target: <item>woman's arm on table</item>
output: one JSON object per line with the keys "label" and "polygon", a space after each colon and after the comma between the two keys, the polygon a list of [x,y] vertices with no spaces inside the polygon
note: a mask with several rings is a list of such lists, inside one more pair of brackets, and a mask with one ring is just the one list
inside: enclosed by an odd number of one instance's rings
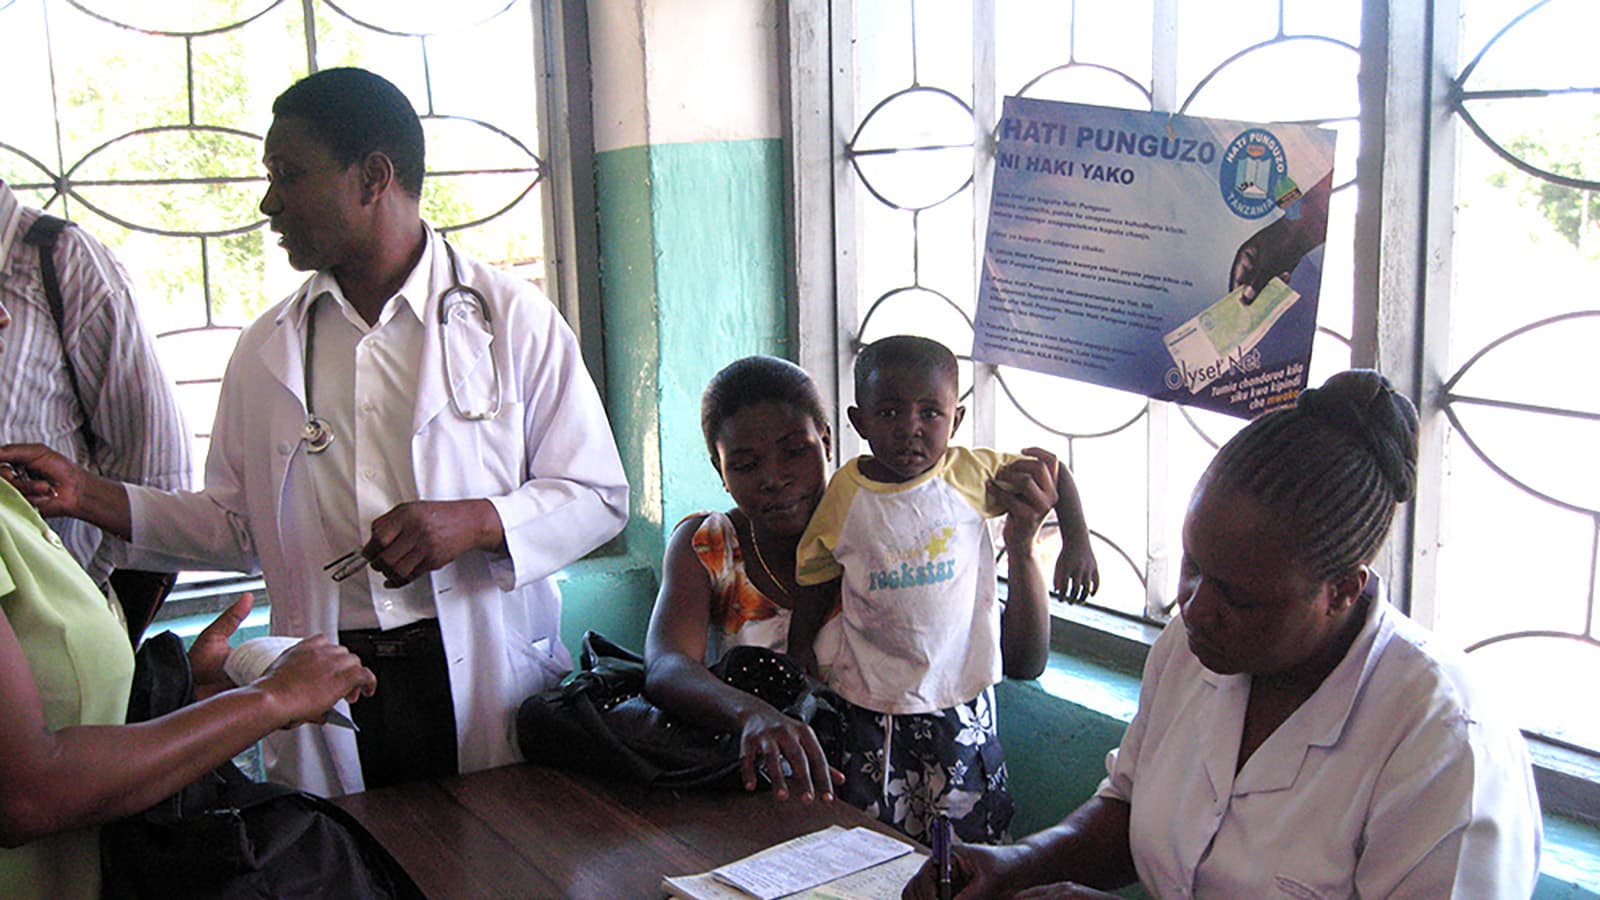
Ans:
{"label": "woman's arm on table", "polygon": [[[711,607],[711,584],[693,549],[693,537],[703,518],[686,519],[674,532],[666,549],[661,588],[651,618],[645,646],[647,695],[657,706],[713,729],[740,735],[743,783],[747,790],[755,790],[758,764],[763,764],[778,798],[786,800],[792,791],[804,799],[831,799],[837,773],[830,769],[814,733],[807,725],[789,717],[767,703],[714,677],[704,664]],[[784,776],[783,762],[787,760],[791,774]]]}
{"label": "woman's arm on table", "polygon": [[[351,653],[319,636],[295,645],[252,685],[226,691],[149,722],[118,726],[78,726],[49,731],[33,674],[8,618],[0,611],[0,720],[8,723],[0,732],[0,845],[15,846],[48,835],[108,821],[143,810],[199,778],[273,730],[318,719],[342,697],[351,700],[372,693],[375,678]],[[242,601],[211,625],[198,641],[214,645],[216,628],[230,633],[249,608]]]}

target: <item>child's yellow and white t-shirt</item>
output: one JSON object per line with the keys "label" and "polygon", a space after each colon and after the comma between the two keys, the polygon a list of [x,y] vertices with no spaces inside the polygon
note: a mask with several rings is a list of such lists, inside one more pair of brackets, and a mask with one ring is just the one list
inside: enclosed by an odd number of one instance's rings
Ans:
{"label": "child's yellow and white t-shirt", "polygon": [[799,545],[796,576],[802,584],[817,584],[843,575],[840,647],[835,659],[819,659],[830,685],[851,703],[880,712],[906,714],[934,712],[967,702],[1002,678],[994,553],[987,519],[1005,511],[988,498],[987,479],[1019,456],[986,449],[949,448],[943,459],[917,478],[903,483],[881,483],[862,476],[857,458],[835,473]]}

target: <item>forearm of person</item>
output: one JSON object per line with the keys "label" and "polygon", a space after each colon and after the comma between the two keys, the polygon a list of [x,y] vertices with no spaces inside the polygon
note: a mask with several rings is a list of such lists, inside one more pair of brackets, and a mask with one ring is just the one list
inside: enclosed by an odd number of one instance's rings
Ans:
{"label": "forearm of person", "polygon": [[86,726],[67,728],[39,738],[44,744],[37,753],[20,754],[4,762],[4,842],[11,846],[50,834],[105,822],[141,811],[184,787],[229,759],[266,734],[289,723],[287,715],[265,690],[248,687],[225,692],[148,723],[120,726]]}
{"label": "forearm of person", "polygon": [[1021,844],[1025,852],[1016,868],[1007,873],[1007,885],[1014,890],[1032,885],[1072,881],[1102,890],[1113,890],[1135,882],[1139,878],[1132,858],[1129,837],[1130,806],[1126,802],[1108,797],[1096,796],[1087,801],[1056,826],[1026,838]]}
{"label": "forearm of person", "polygon": [[76,517],[95,525],[111,535],[126,540],[130,538],[132,531],[131,507],[125,485],[117,481],[86,473],[81,486],[81,495],[74,513]]}
{"label": "forearm of person", "polygon": [[748,718],[761,712],[782,715],[778,710],[751,694],[733,687],[716,678],[703,663],[684,654],[671,651],[647,652],[646,692],[650,700],[658,706],[704,727],[719,732],[739,732]]}
{"label": "forearm of person", "polygon": [[1070,470],[1063,464],[1058,463],[1056,484],[1057,490],[1057,500],[1055,507],[1060,535],[1064,545],[1070,540],[1086,546],[1090,537],[1080,497]]}
{"label": "forearm of person", "polygon": [[1007,601],[1002,609],[1000,637],[1003,671],[1008,678],[1034,679],[1044,670],[1048,657],[1049,629],[1049,592],[1044,572],[1037,559],[1030,539],[1017,546],[1007,545]]}
{"label": "forearm of person", "polygon": [[[790,656],[803,661],[810,661],[808,665],[815,666],[815,641],[827,618],[829,610],[837,605],[839,596],[837,580],[822,585],[804,586],[793,596],[790,623],[787,638],[787,649]],[[812,670],[813,675],[819,674]]]}
{"label": "forearm of person", "polygon": [[492,568],[502,589],[508,590],[545,578],[600,546],[619,532],[627,521],[627,485],[620,474],[610,483],[593,483],[554,478],[533,479],[509,494],[487,498],[494,506],[503,549],[493,554]]}

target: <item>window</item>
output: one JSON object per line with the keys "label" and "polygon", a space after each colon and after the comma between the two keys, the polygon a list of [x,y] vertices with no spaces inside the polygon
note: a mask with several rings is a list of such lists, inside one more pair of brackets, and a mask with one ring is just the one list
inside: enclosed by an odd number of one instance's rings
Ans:
{"label": "window", "polygon": [[[190,0],[157,4],[110,0],[0,0],[0,76],[6,86],[0,120],[0,174],[28,204],[74,219],[112,247],[131,273],[139,304],[197,439],[196,463],[203,461],[221,373],[240,328],[302,281],[271,242],[257,205],[266,184],[259,161],[273,97],[308,71],[350,64],[372,69],[400,85],[423,118],[428,152],[422,215],[464,250],[543,286],[579,325],[574,275],[553,268],[575,229],[552,165],[563,161],[564,99],[542,65],[562,66],[563,41],[543,38],[564,33],[544,4],[530,0],[466,0],[449,4],[368,0]],[[598,328],[584,340],[597,364]]]}
{"label": "window", "polygon": [[[1434,402],[1443,419],[1436,494],[1438,535],[1421,536],[1439,545],[1430,621],[1437,631],[1493,669],[1516,694],[1525,726],[1558,744],[1600,750],[1600,709],[1572,700],[1600,675],[1600,623],[1596,623],[1597,554],[1600,550],[1600,401],[1584,371],[1600,332],[1600,73],[1585,38],[1600,29],[1600,6],[1580,0],[1469,0],[1463,2],[1448,101],[1458,163],[1440,174],[1440,190],[1454,189],[1453,236],[1441,285],[1430,289],[1429,313],[1438,315],[1443,347],[1429,347],[1440,382]],[[1448,304],[1433,301],[1434,290],[1447,290]]]}
{"label": "window", "polygon": [[[1352,365],[1378,365],[1421,400],[1425,429],[1421,495],[1397,530],[1386,564],[1403,605],[1528,698],[1523,725],[1557,743],[1600,750],[1600,711],[1568,702],[1571,687],[1600,679],[1595,613],[1600,535],[1600,471],[1593,462],[1600,411],[1580,361],[1600,337],[1600,168],[1600,78],[1584,40],[1600,27],[1600,10],[1583,0],[1463,0],[1459,3],[1390,4],[1377,0],[1060,0],[1029,3],[815,2],[791,12],[791,37],[813,31],[831,36],[794,63],[792,108],[827,110],[818,122],[799,115],[792,124],[799,221],[831,217],[833,229],[797,227],[802,362],[829,374],[840,408],[851,402],[850,368],[860,343],[903,330],[938,338],[961,353],[970,349],[999,99],[1016,95],[1252,120],[1310,122],[1334,128],[1339,140],[1311,384]],[[1040,443],[1070,460],[1084,498],[1104,579],[1098,606],[1158,622],[1171,610],[1182,515],[1195,479],[1240,421],[1034,373],[963,363],[969,417],[958,440],[1015,448]],[[809,69],[832,72],[831,94],[813,95],[800,76]],[[839,437],[843,455],[859,451],[847,427]]]}
{"label": "window", "polygon": [[[962,354],[970,348],[992,160],[992,134],[1002,97],[1012,95],[1243,119],[1309,121],[1339,131],[1339,147],[1312,381],[1349,366],[1353,284],[1354,162],[1358,143],[1360,3],[1103,2],[973,3],[958,17],[944,4],[904,3],[832,3],[834,64],[835,121],[839,129],[834,196],[839,343],[836,358],[839,406],[848,405],[854,349],[880,336],[910,331],[939,339]],[[1190,489],[1213,451],[1241,425],[1238,420],[1009,367],[972,366],[962,361],[969,416],[957,440],[1014,448],[1036,445],[1052,448],[1071,464],[1088,511],[1103,581],[1097,604],[1131,615],[1163,619],[1173,603],[1179,530]],[[860,445],[847,429],[840,439],[846,456]]]}

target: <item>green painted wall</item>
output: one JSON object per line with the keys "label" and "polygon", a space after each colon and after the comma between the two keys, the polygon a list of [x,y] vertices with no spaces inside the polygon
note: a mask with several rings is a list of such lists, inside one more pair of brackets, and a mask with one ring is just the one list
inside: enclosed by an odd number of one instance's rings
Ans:
{"label": "green painted wall", "polygon": [[726,507],[728,501],[708,460],[699,424],[699,397],[709,377],[733,359],[754,353],[783,353],[786,330],[782,144],[777,139],[634,147],[597,154],[596,168],[609,407],[633,493],[632,514],[625,540],[629,554],[658,569],[666,536],[682,516],[701,509]]}
{"label": "green painted wall", "polygon": [[624,532],[624,543],[629,555],[647,560],[660,555],[661,507],[661,472],[657,388],[659,361],[658,314],[648,149],[641,147],[596,154],[595,173],[607,382],[605,389],[608,410],[630,486],[630,518]]}
{"label": "green painted wall", "polygon": [[700,424],[700,395],[715,372],[739,357],[757,353],[783,355],[786,329],[782,143],[777,139],[656,146],[652,153],[656,205],[662,363],[659,375],[665,520],[668,530],[683,516],[707,508],[726,508],[730,503],[709,461]]}

